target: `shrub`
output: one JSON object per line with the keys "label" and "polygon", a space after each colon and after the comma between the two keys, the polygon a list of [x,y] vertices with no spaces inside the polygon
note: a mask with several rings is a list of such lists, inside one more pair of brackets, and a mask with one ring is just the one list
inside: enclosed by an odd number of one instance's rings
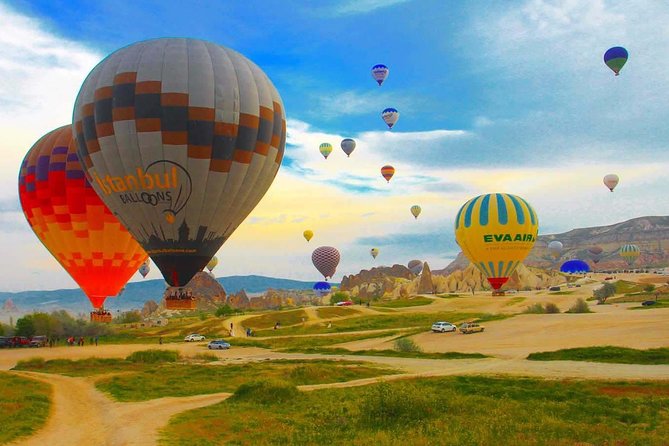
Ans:
{"label": "shrub", "polygon": [[555,304],[551,302],[545,304],[545,312],[548,314],[555,314],[560,313],[560,311],[559,307]]}
{"label": "shrub", "polygon": [[608,282],[603,284],[603,286],[593,291],[593,297],[600,303],[604,303],[608,297],[614,296],[616,292],[616,286],[613,284]]}
{"label": "shrub", "polygon": [[530,314],[542,314],[546,313],[546,311],[543,306],[539,303],[536,303],[532,305],[527,307],[526,308],[523,312],[523,313]]}
{"label": "shrub", "polygon": [[215,314],[217,317],[221,317],[230,315],[234,313],[235,311],[230,305],[226,304],[216,309]]}
{"label": "shrub", "polygon": [[406,426],[424,420],[437,411],[432,408],[431,396],[411,385],[396,386],[385,383],[371,387],[364,395],[360,406],[361,422],[366,426]]}
{"label": "shrub", "polygon": [[344,292],[339,291],[334,293],[333,293],[330,298],[330,303],[334,305],[336,303],[349,300],[349,298],[348,294]]}
{"label": "shrub", "polygon": [[46,368],[46,362],[44,358],[38,357],[33,357],[35,358],[30,358],[26,360],[21,360],[16,363],[15,369],[22,370],[40,370]]}
{"label": "shrub", "polygon": [[169,350],[162,350],[152,349],[150,350],[138,351],[133,353],[126,358],[127,361],[138,363],[150,363],[177,362],[181,357],[177,351]]}
{"label": "shrub", "polygon": [[591,311],[589,308],[588,304],[581,298],[579,298],[569,309],[566,313],[590,313]]}
{"label": "shrub", "polygon": [[643,289],[645,292],[650,293],[654,291],[655,289],[655,285],[651,284],[647,284]]}
{"label": "shrub", "polygon": [[276,380],[255,380],[241,385],[236,389],[230,401],[249,402],[265,405],[269,405],[286,402],[298,397],[299,391],[295,385]]}
{"label": "shrub", "polygon": [[142,317],[140,311],[136,310],[131,310],[122,313],[115,318],[115,322],[121,324],[133,323],[137,323],[141,321]]}
{"label": "shrub", "polygon": [[394,343],[394,350],[401,352],[422,352],[421,348],[411,339],[406,337],[398,338]]}

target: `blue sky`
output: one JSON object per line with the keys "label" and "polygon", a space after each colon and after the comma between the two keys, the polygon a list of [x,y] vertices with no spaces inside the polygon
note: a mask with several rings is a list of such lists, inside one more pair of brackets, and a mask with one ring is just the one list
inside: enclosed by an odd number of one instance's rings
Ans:
{"label": "blue sky", "polygon": [[[472,196],[493,191],[517,193],[533,204],[540,218],[540,233],[562,232],[577,227],[604,225],[643,215],[667,215],[669,208],[665,177],[668,169],[669,61],[664,54],[669,42],[669,5],[662,2],[597,0],[444,1],[417,0],[285,1],[140,1],[0,1],[0,126],[5,136],[6,157],[0,162],[0,244],[25,253],[0,262],[0,270],[7,271],[17,264],[45,279],[27,287],[24,272],[5,279],[0,289],[55,288],[73,285],[28,229],[18,207],[15,180],[21,158],[38,137],[71,119],[72,103],[83,78],[100,59],[116,49],[146,38],[177,36],[203,38],[233,48],[257,63],[272,79],[285,102],[289,130],[286,160],[268,195],[220,251],[219,275],[264,274],[300,279],[319,279],[308,258],[311,250],[321,244],[338,246],[343,254],[338,274],[350,274],[377,264],[405,263],[413,258],[428,259],[433,269],[445,267],[457,252],[452,233],[453,219],[460,205]],[[603,51],[620,44],[630,51],[630,60],[617,78],[602,62]],[[390,75],[383,87],[377,87],[368,70],[378,62],[390,66]],[[392,131],[387,130],[379,114],[385,107],[397,107],[401,117]],[[622,180],[614,195],[607,192],[600,179],[611,171],[619,174]],[[354,137],[359,145],[349,160],[339,149],[340,139]],[[379,168],[389,162],[398,170],[390,185],[381,178]],[[318,152],[318,145],[328,140],[336,149],[326,162]],[[317,235],[308,246],[300,237],[303,229],[312,228]],[[415,222],[408,209],[413,203],[423,206],[423,215]],[[381,247],[380,256],[372,263],[369,248]]]}

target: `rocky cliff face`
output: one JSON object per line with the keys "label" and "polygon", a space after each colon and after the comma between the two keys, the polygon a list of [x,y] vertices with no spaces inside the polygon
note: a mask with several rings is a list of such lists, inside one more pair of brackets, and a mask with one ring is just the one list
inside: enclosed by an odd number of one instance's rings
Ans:
{"label": "rocky cliff face", "polygon": [[[188,284],[186,288],[190,289],[196,300],[197,310],[213,310],[225,304],[227,295],[225,290],[219,282],[207,272],[201,271],[194,276]],[[160,307],[164,309],[164,298],[169,290],[168,288],[163,296],[163,300]]]}
{"label": "rocky cliff face", "polygon": [[343,291],[348,291],[351,296],[366,299],[380,298],[389,295],[399,297],[400,295],[401,284],[413,280],[416,276],[404,265],[395,264],[391,267],[377,267],[370,270],[362,270],[360,273],[343,277],[340,288]]}

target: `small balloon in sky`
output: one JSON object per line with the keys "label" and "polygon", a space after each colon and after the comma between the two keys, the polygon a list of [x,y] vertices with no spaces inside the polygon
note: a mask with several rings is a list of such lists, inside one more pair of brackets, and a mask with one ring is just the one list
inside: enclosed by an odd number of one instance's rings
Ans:
{"label": "small balloon in sky", "polygon": [[320,144],[319,149],[320,153],[324,156],[325,159],[327,159],[333,149],[332,145],[329,143],[324,143]]}
{"label": "small balloon in sky", "polygon": [[422,210],[422,208],[418,205],[412,205],[410,209],[411,214],[417,219],[420,214]]}
{"label": "small balloon in sky", "polygon": [[373,78],[375,79],[380,87],[389,74],[389,70],[387,66],[383,64],[377,64],[372,67],[371,72]]}
{"label": "small balloon in sky", "polygon": [[390,181],[390,180],[393,176],[395,172],[394,166],[386,165],[381,168],[381,173],[384,179],[388,182]]}
{"label": "small balloon in sky", "polygon": [[603,182],[606,186],[612,192],[619,182],[619,178],[618,175],[614,174],[608,174],[603,178]]}
{"label": "small balloon in sky", "polygon": [[370,251],[371,256],[375,259],[378,255],[379,253],[379,249],[377,248],[372,248]]}
{"label": "small balloon in sky", "polygon": [[615,76],[618,76],[620,71],[628,60],[628,53],[626,49],[618,46],[619,47],[613,47],[607,50],[604,55],[604,61],[607,66],[615,73]]}
{"label": "small balloon in sky", "polygon": [[312,230],[305,230],[303,233],[303,235],[307,242],[309,242],[313,236],[314,234]]}
{"label": "small balloon in sky", "polygon": [[344,152],[349,157],[356,147],[356,141],[350,138],[346,138],[341,141],[341,147]]}
{"label": "small balloon in sky", "polygon": [[387,125],[388,125],[389,129],[393,129],[392,128],[398,120],[399,118],[399,113],[397,109],[393,108],[387,108],[382,111],[382,118]]}

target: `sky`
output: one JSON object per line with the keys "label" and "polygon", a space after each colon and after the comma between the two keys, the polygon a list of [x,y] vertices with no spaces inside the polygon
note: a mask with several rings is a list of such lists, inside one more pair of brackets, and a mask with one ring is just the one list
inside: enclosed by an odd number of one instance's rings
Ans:
{"label": "sky", "polygon": [[[257,207],[218,252],[217,276],[257,274],[304,280],[320,280],[311,262],[311,251],[321,245],[336,246],[342,254],[335,281],[364,269],[419,259],[428,261],[433,270],[445,267],[458,253],[453,230],[454,217],[462,204],[476,195],[493,192],[517,193],[531,203],[540,218],[540,234],[560,233],[574,228],[606,225],[645,215],[669,215],[666,180],[669,169],[669,59],[664,55],[669,44],[669,3],[626,0],[530,0],[508,1],[407,0],[275,1],[247,0],[243,2],[149,0],[137,2],[66,0],[0,1],[0,128],[2,136],[0,166],[0,291],[71,288],[77,285],[43,247],[27,224],[18,202],[17,179],[21,160],[37,138],[71,120],[74,99],[87,73],[109,53],[142,39],[177,36],[207,39],[240,52],[266,71],[283,99],[289,130],[284,161],[272,186]],[[607,48],[620,45],[628,48],[630,59],[617,78],[601,59]],[[390,68],[389,78],[380,88],[371,77],[370,67],[381,62]],[[385,107],[397,107],[401,117],[391,132],[379,116]],[[603,185],[602,177],[616,172],[622,180],[613,194]],[[350,159],[341,150],[338,143],[348,136],[358,142]],[[396,167],[395,177],[387,184],[379,170],[387,163]],[[317,150],[321,142],[330,142],[335,149],[326,161]],[[408,211],[415,203],[424,209],[417,221]],[[308,244],[301,235],[306,228],[316,233]],[[368,252],[374,246],[381,250],[375,261]],[[162,277],[154,266],[148,278]]]}

